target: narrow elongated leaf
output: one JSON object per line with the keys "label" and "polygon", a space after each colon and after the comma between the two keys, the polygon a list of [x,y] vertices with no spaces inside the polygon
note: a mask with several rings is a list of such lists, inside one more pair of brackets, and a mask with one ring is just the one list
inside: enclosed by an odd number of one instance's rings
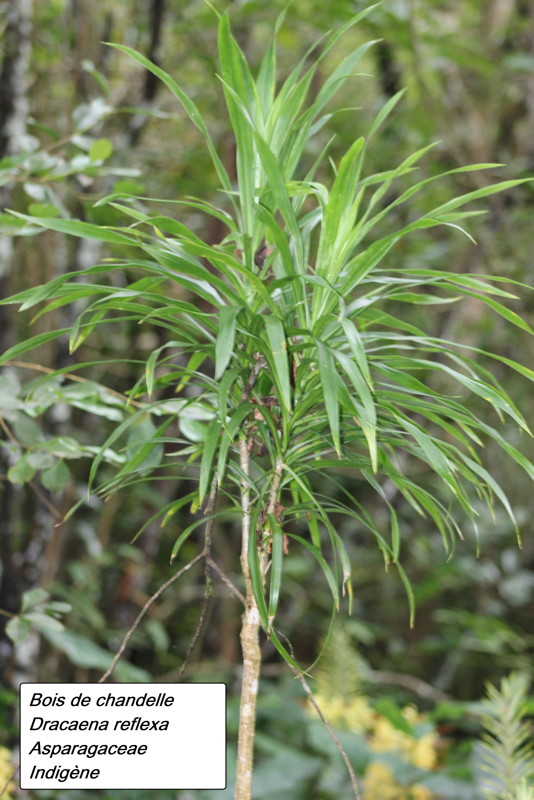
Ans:
{"label": "narrow elongated leaf", "polygon": [[226,371],[220,382],[218,400],[219,415],[221,420],[225,420],[228,413],[227,402],[228,404],[228,395],[232,386],[240,372],[240,367],[234,367],[234,368]]}
{"label": "narrow elongated leaf", "polygon": [[187,96],[170,75],[148,59],[133,49],[125,46],[111,43],[106,43],[108,46],[113,47],[127,54],[149,71],[162,80],[179,100],[192,121],[203,134],[219,178],[224,187],[227,191],[231,191],[231,183],[227,173],[216,151],[201,114],[193,101]]}
{"label": "narrow elongated leaf", "polygon": [[275,515],[269,515],[268,519],[271,527],[271,558],[270,581],[270,589],[268,613],[269,623],[270,628],[277,612],[279,598],[282,579],[283,558],[284,554],[283,532]]}
{"label": "narrow elongated leaf", "polygon": [[215,380],[220,380],[230,360],[235,344],[235,336],[237,316],[242,307],[238,306],[223,306],[220,311],[216,343],[216,359]]}
{"label": "narrow elongated leaf", "polygon": [[229,448],[231,443],[231,439],[226,429],[223,433],[219,447],[219,452],[217,466],[218,485],[221,486],[223,481],[226,469]]}
{"label": "narrow elongated leaf", "polygon": [[301,537],[295,534],[287,533],[288,537],[297,541],[312,553],[318,562],[324,574],[337,608],[339,608],[340,600],[338,586],[334,576],[330,567],[322,555],[319,548],[315,545],[311,544]]}
{"label": "narrow elongated leaf", "polygon": [[246,231],[249,235],[253,235],[253,217],[252,204],[255,193],[256,156],[254,149],[254,141],[251,129],[243,117],[240,109],[242,105],[250,112],[248,105],[248,96],[243,75],[242,66],[239,56],[239,49],[230,31],[228,15],[226,13],[220,17],[218,35],[221,70],[228,111],[231,119],[237,147],[236,159],[237,163],[238,183],[241,202],[241,211]]}
{"label": "narrow elongated leaf", "polygon": [[17,217],[25,219],[40,227],[72,235],[80,238],[97,240],[103,242],[121,245],[136,245],[137,243],[135,234],[119,233],[112,229],[76,220],[70,220],[50,218],[43,218],[27,216],[16,212],[10,212]]}
{"label": "narrow elongated leaf", "polygon": [[354,323],[350,319],[342,318],[341,325],[346,336],[359,368],[368,384],[372,391],[373,387],[370,372],[364,346],[360,335]]}
{"label": "narrow elongated leaf", "polygon": [[342,159],[331,192],[324,219],[319,246],[316,271],[330,280],[337,274],[336,252],[337,234],[343,219],[349,212],[354,200],[358,174],[358,165],[365,141],[360,137],[351,147]]}
{"label": "narrow elongated leaf", "polygon": [[376,117],[369,133],[368,139],[370,139],[387,117],[393,110],[402,97],[406,90],[402,89],[387,101]]}
{"label": "narrow elongated leaf", "polygon": [[[467,203],[520,185],[526,182],[534,180],[530,178],[505,181],[482,188],[453,199],[432,210],[427,216],[439,219],[442,214]],[[479,168],[483,165],[473,165],[473,168]],[[498,166],[496,165],[486,165],[489,166]]]}
{"label": "narrow elongated leaf", "polygon": [[177,539],[173,547],[170,561],[172,563],[179,554],[182,547],[185,542],[196,528],[206,523],[211,519],[218,517],[227,512],[223,511],[219,511],[211,515],[202,518],[194,522],[183,531]]}
{"label": "narrow elongated leaf", "polygon": [[374,400],[363,377],[356,364],[352,361],[344,354],[338,350],[334,350],[335,357],[348,377],[361,398],[363,404],[363,408],[357,415],[358,422],[362,426],[369,445],[370,454],[373,466],[373,472],[377,471],[376,411]]}
{"label": "narrow elongated leaf", "polygon": [[291,412],[291,396],[289,367],[287,342],[284,327],[281,321],[274,317],[268,316],[265,319],[265,326],[270,347],[274,367],[280,388],[281,394],[281,399],[287,412]]}
{"label": "narrow elongated leaf", "polygon": [[388,505],[390,511],[391,519],[392,543],[393,561],[397,562],[399,556],[400,550],[400,542],[401,544],[399,525],[397,515],[393,507],[389,503]]}
{"label": "narrow elongated leaf", "polygon": [[215,417],[208,426],[206,437],[204,441],[200,468],[199,485],[199,507],[203,503],[209,484],[209,478],[212,462],[216,451],[220,433],[222,428],[221,422]]}
{"label": "narrow elongated leaf", "polygon": [[410,628],[414,628],[415,618],[415,601],[412,587],[410,582],[404,570],[397,560],[396,565],[398,571],[402,581],[405,587],[408,599],[410,612]]}
{"label": "narrow elongated leaf", "polygon": [[251,132],[264,170],[268,180],[269,188],[294,239],[296,254],[296,264],[299,271],[303,271],[303,248],[301,232],[290,200],[285,181],[275,157],[266,141],[257,130],[249,113],[237,94],[233,91],[231,86],[224,86],[232,96],[242,116],[244,124],[248,126]]}
{"label": "narrow elongated leaf", "polygon": [[0,364],[3,364],[34,348],[53,340],[65,334],[70,332],[70,329],[66,328],[37,335],[10,348],[0,355]]}
{"label": "narrow elongated leaf", "polygon": [[335,366],[334,358],[330,349],[320,341],[316,340],[318,355],[318,362],[326,410],[335,448],[340,458],[341,455],[339,408],[337,396],[337,376]]}

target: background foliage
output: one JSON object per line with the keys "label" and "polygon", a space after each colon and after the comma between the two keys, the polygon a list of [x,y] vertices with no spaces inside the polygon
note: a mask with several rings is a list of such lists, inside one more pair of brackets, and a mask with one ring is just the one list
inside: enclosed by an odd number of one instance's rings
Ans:
{"label": "background foliage", "polygon": [[[385,575],[379,550],[351,520],[344,532],[354,570],[354,616],[340,627],[323,668],[329,676],[320,687],[337,726],[351,735],[343,742],[358,769],[365,770],[367,799],[372,800],[372,771],[389,768],[408,785],[425,786],[437,796],[477,797],[479,752],[471,740],[481,730],[476,706],[488,679],[495,683],[512,668],[529,672],[533,639],[534,547],[530,529],[532,497],[528,478],[489,446],[486,460],[516,509],[524,546],[518,550],[512,526],[498,510],[495,523],[481,507],[480,541],[472,534],[447,561],[440,540],[391,487],[391,497],[406,542],[403,563],[416,591],[417,625],[411,631],[404,589],[396,575]],[[50,595],[26,594],[17,648],[5,634],[1,644],[3,744],[13,746],[16,726],[14,687],[23,680],[93,680],[99,676],[144,601],[170,574],[169,545],[190,521],[188,503],[163,527],[151,521],[133,546],[130,539],[164,505],[189,493],[194,487],[155,480],[104,502],[92,500],[60,527],[53,526],[86,491],[90,449],[102,443],[120,411],[117,395],[95,398],[102,377],[121,396],[142,374],[122,361],[80,372],[89,382],[63,383],[39,392],[42,370],[68,369],[74,363],[111,359],[119,349],[142,370],[149,351],[165,343],[161,329],[124,323],[99,329],[70,356],[64,340],[51,340],[33,353],[34,369],[12,364],[2,369],[0,409],[21,444],[52,443],[21,463],[16,445],[5,436],[2,449],[0,609],[19,615],[23,594],[40,587]],[[10,34],[15,6],[28,17],[17,44],[27,62],[26,82],[15,87],[25,132],[0,131],[0,189],[2,205],[34,216],[74,217],[114,225],[120,212],[109,206],[93,207],[99,196],[124,190],[172,200],[191,195],[218,202],[215,178],[201,136],[165,89],[128,59],[99,42],[112,41],[137,48],[175,75],[200,107],[228,172],[233,171],[233,142],[225,123],[223,94],[216,78],[216,24],[207,4],[166,0],[130,3],[115,0],[3,4],[3,70],[13,56]],[[336,164],[358,132],[366,133],[379,108],[403,86],[408,89],[391,122],[369,152],[374,172],[384,171],[433,139],[440,141],[419,166],[420,179],[473,162],[503,162],[498,179],[531,177],[534,157],[534,11],[520,0],[429,2],[387,0],[360,25],[348,32],[320,69],[326,73],[361,42],[381,39],[360,64],[361,76],[348,81],[338,106],[360,110],[333,114],[317,138],[317,150],[306,153],[310,166],[333,133],[331,155]],[[266,683],[261,701],[257,798],[276,791],[321,798],[351,796],[342,765],[267,641],[263,643]],[[528,185],[485,200],[490,213],[469,223],[478,245],[434,229],[404,240],[396,257],[413,266],[509,277],[530,284],[532,190]],[[193,572],[158,604],[134,638],[118,679],[176,680],[203,603],[202,575]],[[74,240],[49,230],[28,239],[3,215],[0,245],[0,289],[4,297],[109,256],[96,241]],[[433,335],[450,337],[526,364],[532,363],[532,340],[473,300],[454,305],[423,307],[410,321]],[[289,552],[286,575],[291,599],[280,608],[281,623],[305,663],[317,657],[317,629],[328,630],[330,601],[311,558]],[[239,604],[217,583],[205,632],[196,650],[188,679],[225,679],[236,693],[239,686]],[[319,35],[345,22],[363,3],[294,1],[279,33],[281,78]],[[232,3],[232,28],[251,63],[260,62],[282,2]],[[1,351],[27,336],[73,323],[63,307],[31,324],[34,309],[17,314],[10,305],[0,307]],[[236,572],[240,533],[231,517],[218,521],[217,558],[229,573]],[[528,381],[493,362],[491,368],[530,422],[534,416]],[[484,187],[485,173],[465,173],[431,186],[429,203]],[[210,244],[222,240],[223,228],[196,209],[183,209],[179,218]],[[436,786],[422,773],[401,770],[422,768],[391,730],[428,743],[427,762]],[[366,742],[374,744],[380,723],[389,746],[362,747],[362,731],[350,723],[350,709],[359,696],[359,715],[372,706]],[[379,525],[387,525],[388,510],[361,484],[361,500]],[[523,290],[511,307],[532,325],[532,296]],[[505,435],[524,454],[532,458],[532,444],[511,425]],[[472,408],[492,425],[490,411],[475,402]],[[391,797],[426,797],[395,788]],[[280,709],[292,708],[280,728]],[[398,710],[416,702],[420,712]],[[287,784],[272,787],[273,773]]]}

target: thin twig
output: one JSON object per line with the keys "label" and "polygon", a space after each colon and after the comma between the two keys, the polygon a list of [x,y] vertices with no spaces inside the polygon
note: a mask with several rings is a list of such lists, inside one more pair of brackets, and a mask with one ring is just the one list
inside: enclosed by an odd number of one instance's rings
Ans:
{"label": "thin twig", "polygon": [[12,618],[17,616],[16,614],[12,613],[0,608],[0,614]]}
{"label": "thin twig", "polygon": [[317,703],[309,686],[303,675],[294,667],[290,664],[287,664],[300,681],[310,701],[314,707],[335,744],[343,759],[348,769],[356,800],[360,800],[356,778],[348,757],[339,741],[335,735]]}
{"label": "thin twig", "polygon": [[0,798],[2,798],[10,783],[14,778],[19,769],[20,763],[18,763],[15,768],[11,775],[8,778],[3,786],[2,790],[0,792]]}
{"label": "thin twig", "polygon": [[[166,589],[194,565],[205,557],[206,561],[209,556],[211,547],[211,535],[214,519],[212,515],[216,497],[217,481],[217,474],[215,474],[212,484],[209,500],[206,508],[205,513],[211,517],[206,521],[205,538],[205,545],[203,551],[199,554],[160,587],[151,598],[144,605],[133,624],[125,636],[119,649],[114,657],[112,662],[109,668],[99,680],[98,683],[103,683],[112,673],[127,645],[131,637],[139,625],[142,619],[150,607]],[[197,627],[198,635],[195,633],[193,647],[201,632]],[[188,651],[187,659],[191,653]],[[202,624],[204,620],[201,615]],[[192,653],[192,646],[190,650]]]}
{"label": "thin twig", "polygon": [[242,403],[247,401],[251,394],[257,379],[261,370],[267,367],[267,363],[263,355],[260,355],[257,359],[255,364],[251,372],[247,383],[242,393],[240,401]]}
{"label": "thin twig", "polygon": [[36,495],[41,501],[48,509],[56,519],[63,519],[63,516],[46,497],[35,484],[33,481],[29,481],[30,486]]}
{"label": "thin twig", "polygon": [[385,671],[368,671],[362,676],[363,680],[375,683],[382,683],[400,686],[410,690],[423,697],[437,703],[447,702],[451,699],[449,695],[420,679],[410,675]]}
{"label": "thin twig", "polygon": [[126,635],[109,668],[99,680],[98,683],[103,683],[112,673],[127,645],[129,640],[135,631],[144,616],[150,607],[167,588],[178,579],[193,566],[204,557],[204,552],[201,552],[193,559],[160,587],[154,595],[146,602],[138,616]]}
{"label": "thin twig", "polygon": [[[33,363],[29,362],[23,362],[13,360],[6,362],[6,366],[10,365],[15,367],[26,368],[50,374],[57,372],[57,370]],[[128,396],[110,388],[105,387],[106,392],[130,404],[141,408],[142,404],[127,397]],[[65,377],[73,381],[83,383],[91,383],[91,380],[74,374],[73,372],[60,373]]]}
{"label": "thin twig", "polygon": [[[303,672],[296,669],[293,665],[286,662],[288,666],[300,681],[309,699],[334,742],[346,765],[349,773],[354,793],[356,800],[360,800],[358,787],[353,769],[347,755],[323,714],[313,695],[311,688],[304,677]],[[288,638],[279,632],[280,635],[284,638],[288,645],[293,659],[295,662],[295,657],[292,645]]]}
{"label": "thin twig", "polygon": [[[36,495],[56,518],[57,519],[61,519],[62,515],[45,496],[34,483],[33,481],[28,481],[29,485]],[[2,416],[0,414],[0,426],[4,431],[9,440],[18,447],[22,447],[21,443],[16,438],[12,433]]]}
{"label": "thin twig", "polygon": [[202,631],[203,626],[207,616],[211,594],[211,580],[209,572],[209,561],[211,550],[211,536],[214,520],[213,514],[214,510],[217,493],[218,477],[217,472],[215,472],[212,482],[208,503],[204,512],[209,518],[207,521],[205,529],[205,540],[203,554],[205,558],[205,597],[199,621],[193,637],[178,675],[177,682],[181,680]]}
{"label": "thin twig", "polygon": [[228,578],[221,568],[215,563],[211,557],[207,557],[207,562],[212,569],[216,572],[229,589],[240,602],[246,607],[246,599],[237,588]]}
{"label": "thin twig", "polygon": [[14,444],[20,447],[21,446],[18,440],[14,436],[5,422],[2,416],[0,414],[0,425],[4,431],[9,440]]}
{"label": "thin twig", "polygon": [[197,628],[190,644],[184,660],[178,674],[177,682],[180,682],[182,678],[189,661],[200,635],[206,618],[209,605],[210,596],[206,596],[203,605]]}

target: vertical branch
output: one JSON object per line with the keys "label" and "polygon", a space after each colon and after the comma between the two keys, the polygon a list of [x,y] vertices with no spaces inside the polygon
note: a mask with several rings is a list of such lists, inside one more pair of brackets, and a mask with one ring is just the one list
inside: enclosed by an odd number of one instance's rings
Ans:
{"label": "vertical branch", "polygon": [[269,496],[268,506],[266,511],[267,515],[275,513],[276,507],[276,503],[281,480],[281,476],[283,467],[282,460],[279,455],[276,460],[274,473]]}
{"label": "vertical branch", "polygon": [[246,585],[246,608],[242,619],[241,642],[243,657],[243,674],[241,695],[235,800],[250,800],[252,787],[252,773],[255,730],[256,704],[261,661],[259,638],[260,617],[253,591],[248,560],[248,551],[251,525],[250,490],[248,482],[249,470],[249,456],[247,439],[244,435],[240,441],[240,464],[244,475],[241,482],[242,547],[241,554],[241,563]]}

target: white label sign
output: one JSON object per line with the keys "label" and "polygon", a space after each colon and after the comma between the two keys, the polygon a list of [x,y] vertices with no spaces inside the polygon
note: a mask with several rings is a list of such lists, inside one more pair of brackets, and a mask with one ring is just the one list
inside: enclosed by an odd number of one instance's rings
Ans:
{"label": "white label sign", "polygon": [[169,684],[51,684],[23,683],[20,688],[20,787],[26,789],[224,789],[226,785],[226,685],[221,683]]}

